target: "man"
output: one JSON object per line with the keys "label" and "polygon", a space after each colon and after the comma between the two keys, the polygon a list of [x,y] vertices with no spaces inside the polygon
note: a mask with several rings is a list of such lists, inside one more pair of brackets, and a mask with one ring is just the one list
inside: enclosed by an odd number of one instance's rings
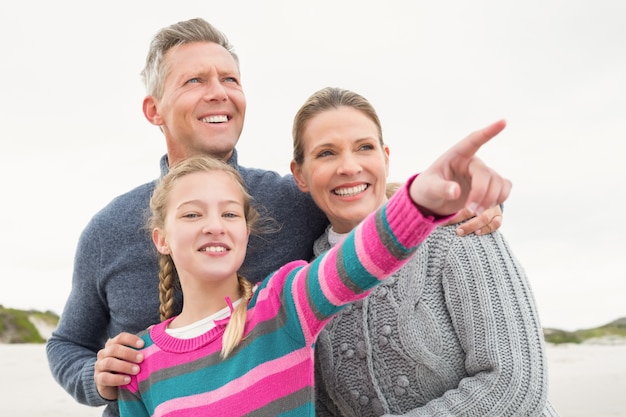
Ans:
{"label": "man", "polygon": [[[308,195],[299,191],[291,176],[281,176],[274,172],[238,166],[235,148],[243,127],[246,103],[240,79],[238,59],[225,36],[203,19],[191,19],[161,29],[152,41],[143,72],[147,95],[143,102],[144,115],[150,123],[160,128],[165,137],[167,153],[160,161],[162,175],[169,167],[194,154],[209,154],[226,161],[241,173],[261,215],[276,222],[269,232],[251,238],[242,273],[253,282],[259,281],[278,266],[296,259],[311,259],[313,241],[323,233],[328,221]],[[53,376],[78,402],[93,406],[107,405],[104,416],[117,416],[117,386],[128,383],[128,375],[137,373],[142,359],[131,346],[139,347],[140,340],[133,334],[159,321],[158,260],[149,233],[144,227],[149,200],[156,182],[142,185],[116,198],[93,217],[81,235],[76,252],[71,291],[57,328],[47,343],[48,360]],[[483,232],[499,226],[499,210],[494,221],[488,212],[464,225],[464,229],[470,232],[483,226]],[[180,311],[181,299],[179,294],[175,311]],[[271,246],[271,251],[260,249]]]}

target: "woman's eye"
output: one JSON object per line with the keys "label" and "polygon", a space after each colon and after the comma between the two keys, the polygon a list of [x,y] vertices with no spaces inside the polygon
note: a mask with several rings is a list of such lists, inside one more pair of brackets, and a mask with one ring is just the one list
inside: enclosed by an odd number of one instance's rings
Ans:
{"label": "woman's eye", "polygon": [[374,145],[370,144],[364,144],[358,149],[361,150],[365,150],[365,151],[369,150],[373,150],[375,148]]}
{"label": "woman's eye", "polygon": [[223,81],[230,83],[238,83],[238,79],[234,77],[227,77],[223,79],[225,80]]}
{"label": "woman's eye", "polygon": [[199,83],[200,81],[200,79],[196,77],[197,78],[191,78],[191,79],[186,82],[188,83]]}
{"label": "woman's eye", "polygon": [[325,157],[330,156],[333,154],[331,151],[327,150],[323,151],[322,151],[317,154],[317,158]]}

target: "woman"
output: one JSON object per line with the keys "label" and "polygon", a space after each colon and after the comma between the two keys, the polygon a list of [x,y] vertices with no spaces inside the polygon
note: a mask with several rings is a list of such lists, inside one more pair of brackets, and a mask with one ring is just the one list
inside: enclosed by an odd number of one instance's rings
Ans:
{"label": "woman", "polygon": [[[365,299],[343,310],[322,331],[316,344],[317,416],[384,416],[396,415],[419,416],[557,416],[547,400],[547,369],[542,331],[530,287],[523,270],[500,233],[459,238],[453,226],[438,227],[418,249],[416,256],[391,278],[378,287]],[[329,218],[331,225],[315,244],[314,251],[317,257],[340,241],[369,214],[385,203],[390,149],[384,144],[378,115],[368,101],[356,93],[334,88],[327,88],[314,93],[295,115],[293,131],[294,149],[291,170],[301,190],[309,193]]]}

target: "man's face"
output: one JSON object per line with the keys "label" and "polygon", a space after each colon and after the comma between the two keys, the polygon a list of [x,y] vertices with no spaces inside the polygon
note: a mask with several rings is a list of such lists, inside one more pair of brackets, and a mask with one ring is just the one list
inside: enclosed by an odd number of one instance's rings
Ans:
{"label": "man's face", "polygon": [[159,99],[149,96],[144,101],[144,113],[150,122],[161,127],[165,135],[170,165],[181,160],[197,154],[209,154],[224,160],[228,159],[237,143],[243,128],[246,106],[246,101],[241,84],[238,66],[235,60],[227,50],[218,44],[205,42],[196,42],[173,48],[166,53],[165,64],[168,71],[165,79],[163,96]]}

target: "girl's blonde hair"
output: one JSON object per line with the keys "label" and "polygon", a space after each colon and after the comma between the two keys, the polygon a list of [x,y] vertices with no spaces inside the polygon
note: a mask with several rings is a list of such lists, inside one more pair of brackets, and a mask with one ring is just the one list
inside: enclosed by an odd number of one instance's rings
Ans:
{"label": "girl's blonde hair", "polygon": [[[176,165],[163,177],[157,185],[150,200],[151,215],[148,224],[150,230],[158,228],[163,230],[167,213],[167,205],[170,193],[179,179],[187,175],[200,172],[222,171],[228,173],[241,189],[244,206],[244,213],[247,225],[251,232],[255,231],[255,225],[259,218],[259,214],[252,205],[252,198],[245,189],[245,185],[241,176],[233,167],[220,160],[206,156],[196,156],[187,159]],[[238,274],[239,289],[242,301],[233,311],[223,337],[221,356],[225,359],[242,340],[246,319],[248,302],[253,294],[253,287],[252,283]],[[160,271],[159,276],[160,304],[160,317],[162,321],[173,316],[174,293],[178,282],[178,277],[174,263],[170,255],[159,254]]]}

